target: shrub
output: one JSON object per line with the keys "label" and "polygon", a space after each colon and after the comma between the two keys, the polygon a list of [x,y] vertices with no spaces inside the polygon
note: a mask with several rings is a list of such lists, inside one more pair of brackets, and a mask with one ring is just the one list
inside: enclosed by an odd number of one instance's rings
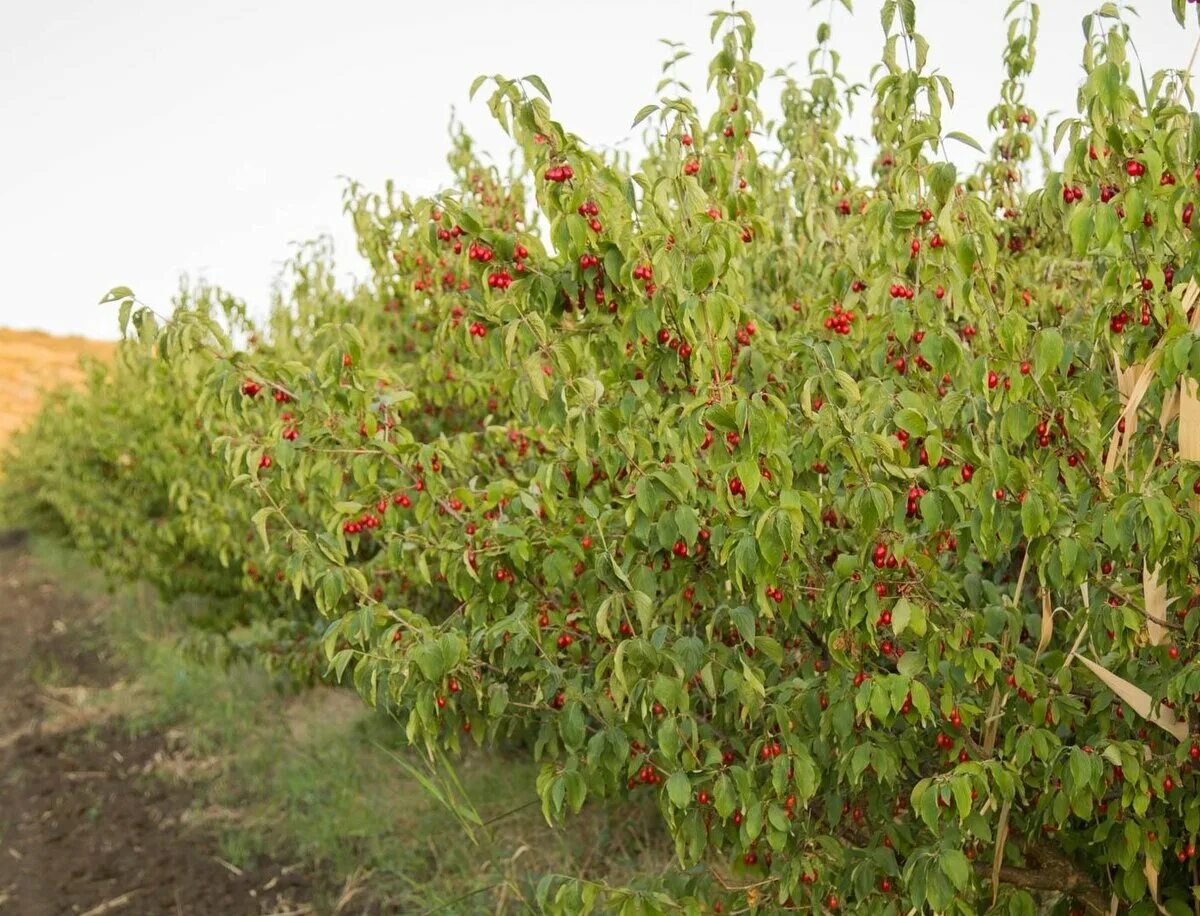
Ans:
{"label": "shrub", "polygon": [[[646,912],[791,907],[811,912],[1108,911],[1112,896],[1142,912],[1190,912],[1200,818],[1192,708],[1200,701],[1195,572],[1200,474],[1200,289],[1193,281],[1200,127],[1182,74],[1166,70],[1132,87],[1126,27],[1112,3],[1087,18],[1079,113],[1053,132],[1064,163],[1035,181],[1034,154],[1050,162],[1048,130],[1022,100],[1037,37],[1037,5],[1013,3],[1001,98],[988,117],[996,139],[976,171],[960,175],[946,147],[976,141],[941,129],[951,83],[928,68],[912,0],[884,0],[885,47],[873,90],[875,159],[860,166],[840,122],[853,97],[822,24],[807,83],[780,76],[782,118],[764,122],[749,14],[714,13],[713,115],[674,95],[638,112],[649,142],[638,167],[595,151],[551,117],[549,92],[537,77],[475,81],[524,157],[511,175],[483,165],[461,130],[451,134],[455,187],[433,200],[348,186],[345,202],[373,275],[350,292],[336,289],[324,247],[298,254],[265,329],[218,317],[215,291],[183,298],[165,323],[122,287],[109,295],[138,330],[107,379],[51,405],[10,462],[9,480],[123,572],[237,594],[246,620],[303,630],[319,612],[328,670],[398,716],[411,742],[433,749],[520,735],[543,764],[537,786],[547,819],[564,821],[590,798],[640,796],[660,809],[684,869],[670,881],[620,889],[549,875],[540,891],[549,910]],[[148,435],[130,467],[118,459],[136,435]],[[257,651],[287,652],[270,631]]]}

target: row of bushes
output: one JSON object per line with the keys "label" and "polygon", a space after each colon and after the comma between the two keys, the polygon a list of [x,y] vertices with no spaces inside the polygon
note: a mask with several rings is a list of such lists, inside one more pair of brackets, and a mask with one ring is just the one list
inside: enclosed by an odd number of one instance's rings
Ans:
{"label": "row of bushes", "polygon": [[[1079,113],[1051,130],[1023,101],[1037,40],[1037,4],[1011,4],[1003,86],[989,118],[995,142],[970,174],[949,160],[953,144],[978,144],[941,126],[954,92],[945,75],[929,72],[912,0],[884,0],[885,47],[872,86],[874,161],[859,163],[841,120],[861,89],[846,82],[824,18],[805,81],[777,73],[781,116],[768,122],[758,104],[768,78],[752,57],[753,23],[745,12],[714,13],[710,116],[669,76],[638,116],[647,144],[638,164],[598,153],[551,117],[549,92],[538,78],[476,80],[522,157],[509,175],[485,165],[461,130],[451,132],[454,186],[433,200],[348,185],[344,204],[372,273],[352,290],[336,286],[327,245],[305,246],[289,266],[266,324],[251,323],[241,302],[207,285],[186,288],[164,316],[121,287],[108,294],[128,334],[113,365],[96,367],[85,390],[55,395],[7,459],[4,501],[31,524],[60,530],[110,573],[216,598],[195,639],[202,651],[250,653],[281,669],[348,679],[432,754],[519,735],[543,765],[537,786],[547,819],[565,821],[591,799],[635,796],[660,809],[682,867],[621,889],[560,875],[542,882],[542,904],[555,911],[688,912],[790,907],[809,912],[1108,912],[1113,898],[1137,912],[1191,912],[1200,816],[1192,710],[1200,697],[1195,615],[1200,439],[1200,316],[1192,219],[1200,177],[1200,122],[1180,72],[1143,77],[1129,62],[1127,27],[1112,3],[1086,19]],[[1063,165],[1040,176],[1031,163],[1054,146]]]}

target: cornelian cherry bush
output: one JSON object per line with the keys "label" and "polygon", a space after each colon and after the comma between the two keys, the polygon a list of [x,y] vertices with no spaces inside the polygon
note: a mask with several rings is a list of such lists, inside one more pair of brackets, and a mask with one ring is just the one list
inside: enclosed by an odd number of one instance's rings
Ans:
{"label": "cornelian cherry bush", "polygon": [[[345,204],[371,275],[349,290],[336,285],[327,244],[304,246],[289,265],[266,323],[254,324],[241,301],[203,284],[185,288],[166,317],[118,287],[108,295],[128,333],[115,364],[96,368],[85,391],[57,394],[8,460],[7,502],[60,531],[110,572],[213,598],[196,640],[214,652],[253,654],[272,666],[344,679],[399,721],[412,744],[438,756],[514,739],[542,764],[536,786],[546,818],[563,823],[596,799],[631,799],[659,809],[679,867],[626,888],[552,875],[538,886],[538,904],[549,912],[1194,913],[1199,899],[1200,677],[1196,573],[1200,483],[1200,314],[1193,204],[1200,198],[1200,121],[1183,71],[1144,73],[1132,53],[1123,9],[1107,2],[1085,20],[1078,114],[1050,125],[1023,103],[1039,27],[1036,2],[1013,0],[990,150],[941,126],[952,83],[929,68],[913,0],[882,0],[883,51],[869,91],[844,78],[829,26],[849,0],[816,0],[820,21],[806,79],[766,74],[752,58],[753,20],[743,11],[713,13],[707,116],[666,66],[661,100],[636,114],[647,143],[639,163],[597,153],[553,118],[548,88],[536,76],[475,80],[521,155],[509,175],[485,165],[462,130],[451,131],[454,187],[432,199],[347,185]],[[862,163],[841,131],[849,104],[870,97],[875,159]],[[950,159],[965,144],[980,149],[982,164],[965,174]],[[759,97],[778,91],[780,117],[766,121]]]}

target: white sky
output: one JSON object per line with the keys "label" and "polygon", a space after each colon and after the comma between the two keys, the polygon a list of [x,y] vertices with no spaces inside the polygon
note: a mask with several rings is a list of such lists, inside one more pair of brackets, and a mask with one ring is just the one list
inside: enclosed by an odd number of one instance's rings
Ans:
{"label": "white sky", "polygon": [[[713,0],[601,0],[412,2],[408,0],[208,0],[188,4],[166,0],[1,0],[0,16],[0,325],[110,338],[116,335],[115,308],[95,304],[112,285],[130,285],[145,302],[164,307],[184,272],[220,283],[261,311],[290,242],[326,232],[334,235],[341,271],[361,271],[340,202],[342,174],[379,188],[387,177],[411,192],[430,193],[448,181],[446,127],[452,105],[483,146],[505,159],[506,147],[481,98],[468,103],[468,87],[477,73],[540,74],[554,96],[554,116],[593,144],[613,145],[630,136],[630,119],[653,95],[667,49],[657,39],[683,40],[695,55],[679,66],[695,90],[702,90],[710,50],[708,29]],[[918,0],[918,28],[931,43],[930,63],[952,78],[958,102],[944,123],[988,143],[985,119],[1000,84],[1006,0]],[[1073,112],[1082,38],[1079,21],[1097,0],[1042,0],[1042,35],[1029,103],[1036,109]],[[807,56],[823,6],[811,11],[807,0],[742,0],[758,24],[756,56],[770,71]],[[1141,0],[1133,38],[1148,69],[1183,67],[1191,54],[1197,27],[1177,28],[1166,0]],[[838,6],[833,33],[848,76],[863,82],[880,51],[879,0],[856,0],[853,19]],[[858,136],[868,132],[866,101],[851,126]]]}

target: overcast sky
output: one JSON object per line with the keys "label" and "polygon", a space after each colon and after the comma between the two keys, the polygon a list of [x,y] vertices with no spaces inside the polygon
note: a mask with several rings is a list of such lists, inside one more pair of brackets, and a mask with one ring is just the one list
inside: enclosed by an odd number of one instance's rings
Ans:
{"label": "overcast sky", "polygon": [[[430,193],[448,182],[446,128],[452,106],[485,147],[503,155],[506,148],[482,101],[468,102],[468,87],[477,73],[540,74],[554,95],[554,117],[595,145],[630,143],[630,120],[653,95],[666,50],[658,38],[683,41],[695,54],[680,72],[699,91],[710,54],[707,13],[717,4],[695,0],[603,0],[410,2],[406,0],[210,0],[190,4],[169,0],[5,0],[0,6],[0,325],[111,338],[116,334],[115,309],[96,302],[112,285],[129,285],[150,305],[165,305],[183,272],[225,285],[261,313],[273,278],[292,241],[332,233],[343,274],[361,270],[340,206],[341,174],[378,186],[389,176],[411,192]],[[1007,0],[918,0],[918,28],[931,42],[930,65],[952,77],[958,100],[944,127],[967,131],[987,145],[986,113],[997,97]],[[1029,101],[1036,109],[1072,112],[1080,72],[1081,16],[1099,4],[1085,0],[1042,0],[1042,37]],[[743,0],[759,26],[755,54],[768,70],[805,58],[824,7],[810,11],[808,0]],[[1185,66],[1197,36],[1194,24],[1185,32],[1174,23],[1167,0],[1142,0],[1133,38],[1148,69]],[[854,18],[838,7],[832,32],[849,77],[865,82],[882,43],[877,0],[854,0]],[[868,131],[867,103],[849,127],[860,136]]]}

